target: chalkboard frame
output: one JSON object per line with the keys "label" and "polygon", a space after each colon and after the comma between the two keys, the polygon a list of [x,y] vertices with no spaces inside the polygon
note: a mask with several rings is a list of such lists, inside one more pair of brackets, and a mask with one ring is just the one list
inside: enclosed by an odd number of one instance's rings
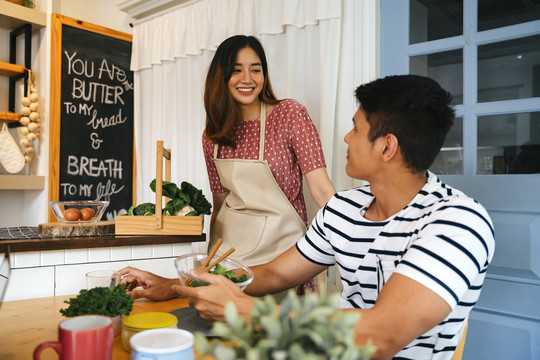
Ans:
{"label": "chalkboard frame", "polygon": [[[62,36],[63,26],[66,25],[102,35],[116,38],[122,40],[132,42],[132,35],[58,14],[53,13],[51,24],[51,73],[50,104],[49,151],[49,180],[48,193],[49,201],[58,201],[60,196],[60,146],[61,138],[60,134],[61,124],[61,94],[62,72]],[[135,134],[133,134],[133,168],[131,185],[132,187],[132,203],[136,204],[136,169]],[[55,216],[49,208],[49,222],[55,221]]]}

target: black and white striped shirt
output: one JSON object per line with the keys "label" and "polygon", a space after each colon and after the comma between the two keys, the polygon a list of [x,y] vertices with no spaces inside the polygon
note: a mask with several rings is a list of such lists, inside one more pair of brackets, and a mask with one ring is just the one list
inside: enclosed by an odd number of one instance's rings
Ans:
{"label": "black and white striped shirt", "polygon": [[424,187],[404,209],[382,222],[369,221],[363,217],[363,211],[368,208],[374,198],[368,186],[361,187],[337,193],[317,215],[305,236],[297,244],[297,248],[310,262],[330,266],[336,264],[339,270],[343,287],[342,296],[342,307],[367,309],[375,304],[380,290],[394,272],[402,274],[424,285],[442,297],[450,306],[452,311],[444,321],[415,340],[396,355],[395,359],[450,359],[458,343],[458,333],[472,308],[478,300],[488,264],[492,259],[495,245],[492,223],[486,210],[478,203],[461,192],[444,184],[432,173],[428,171],[428,180]]}

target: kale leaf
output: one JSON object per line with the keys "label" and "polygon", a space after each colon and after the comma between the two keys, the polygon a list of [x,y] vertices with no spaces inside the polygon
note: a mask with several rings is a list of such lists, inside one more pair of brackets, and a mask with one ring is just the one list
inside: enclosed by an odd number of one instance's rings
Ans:
{"label": "kale leaf", "polygon": [[85,289],[81,290],[77,296],[63,302],[70,305],[65,309],[60,309],[60,312],[63,316],[68,317],[91,314],[97,314],[111,317],[115,317],[119,315],[129,315],[132,309],[133,304],[133,300],[127,292],[124,284],[120,284],[111,289],[104,287],[98,287],[87,290]]}

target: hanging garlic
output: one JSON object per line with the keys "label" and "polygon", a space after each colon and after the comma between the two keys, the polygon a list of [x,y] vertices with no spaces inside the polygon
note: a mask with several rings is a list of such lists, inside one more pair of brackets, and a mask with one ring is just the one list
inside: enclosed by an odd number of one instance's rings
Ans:
{"label": "hanging garlic", "polygon": [[28,107],[31,103],[31,102],[30,98],[26,97],[24,97],[21,99],[21,103],[24,107]]}
{"label": "hanging garlic", "polygon": [[27,96],[21,99],[21,104],[24,106],[20,109],[23,116],[20,120],[22,127],[19,128],[19,134],[24,137],[20,139],[20,144],[23,148],[25,156],[24,157],[26,163],[30,162],[35,151],[35,147],[30,144],[37,139],[40,134],[40,120],[38,112],[39,106],[38,102],[39,98],[38,94],[35,91],[35,81],[33,72],[28,69],[28,77]]}
{"label": "hanging garlic", "polygon": [[18,131],[19,131],[19,133],[23,136],[27,136],[29,134],[29,130],[28,127],[20,127]]}
{"label": "hanging garlic", "polygon": [[29,124],[27,128],[28,128],[29,131],[35,133],[35,132],[39,127],[39,125],[37,123],[33,122]]}
{"label": "hanging garlic", "polygon": [[27,116],[31,113],[31,111],[29,107],[22,107],[21,112],[22,115]]}

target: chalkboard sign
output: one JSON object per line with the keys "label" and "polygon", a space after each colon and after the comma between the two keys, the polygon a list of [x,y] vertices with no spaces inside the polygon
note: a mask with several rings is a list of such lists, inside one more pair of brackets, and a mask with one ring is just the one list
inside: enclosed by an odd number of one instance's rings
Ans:
{"label": "chalkboard sign", "polygon": [[51,80],[51,138],[50,142],[51,156],[49,196],[51,200],[106,200],[110,203],[102,220],[114,220],[115,216],[126,212],[135,201],[135,175],[133,101],[133,74],[130,70],[131,46],[131,35],[54,14],[53,19],[53,46]]}

